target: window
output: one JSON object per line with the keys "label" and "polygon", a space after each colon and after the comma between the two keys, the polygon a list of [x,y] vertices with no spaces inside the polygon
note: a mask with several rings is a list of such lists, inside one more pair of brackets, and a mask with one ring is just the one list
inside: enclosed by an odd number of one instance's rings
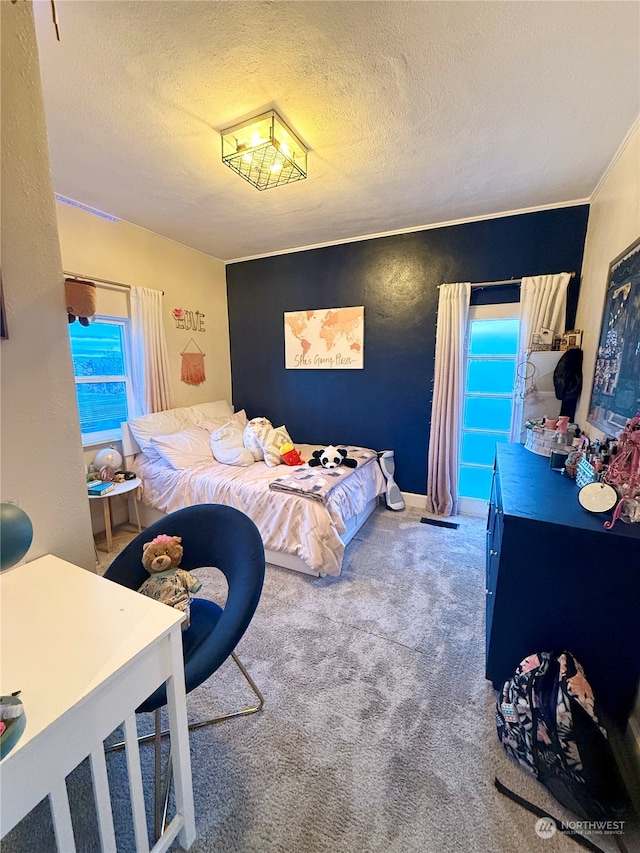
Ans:
{"label": "window", "polygon": [[77,397],[83,445],[121,438],[121,423],[127,420],[130,406],[131,385],[129,363],[129,320],[110,317],[101,317],[87,327],[75,322],[69,325]]}
{"label": "window", "polygon": [[498,316],[487,317],[488,310],[494,314],[513,312],[513,305],[501,306],[491,305],[471,309],[467,339],[467,365],[464,400],[459,491],[460,497],[489,500],[496,443],[509,440],[512,416],[519,326],[518,317]]}

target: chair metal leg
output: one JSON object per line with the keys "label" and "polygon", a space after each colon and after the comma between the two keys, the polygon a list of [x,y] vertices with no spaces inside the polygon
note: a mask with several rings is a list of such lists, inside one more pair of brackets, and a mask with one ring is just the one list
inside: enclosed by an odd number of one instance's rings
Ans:
{"label": "chair metal leg", "polygon": [[169,797],[172,777],[172,752],[170,751],[166,766],[164,776],[162,772],[161,749],[162,737],[160,709],[156,709],[155,714],[154,755],[154,824],[155,841],[159,840],[166,829]]}
{"label": "chair metal leg", "polygon": [[[238,717],[247,716],[259,712],[264,707],[264,699],[263,695],[234,651],[231,656],[254,693],[258,700],[258,704],[238,711],[231,712],[200,722],[189,724],[189,730],[192,730],[234,718]],[[151,734],[138,737],[138,743],[145,743],[156,740],[157,736],[157,731]],[[124,748],[126,742],[122,741],[115,744],[105,747],[105,752],[117,751]],[[168,729],[160,731],[160,737],[167,735],[170,731]],[[160,709],[155,712],[156,716]]]}
{"label": "chair metal leg", "polygon": [[[170,752],[163,779],[162,769],[161,750],[162,737],[169,734],[169,730],[161,730],[161,709],[157,709],[154,713],[155,723],[154,733],[138,737],[138,743],[154,742],[154,833],[157,841],[165,830],[167,822],[168,805],[172,776],[172,756]],[[200,728],[237,717],[246,716],[259,712],[264,707],[264,699],[263,695],[236,654],[232,652],[231,656],[254,693],[258,700],[258,704],[238,711],[231,712],[200,722],[189,724],[189,730]],[[123,749],[126,742],[122,741],[104,748],[106,753]]]}
{"label": "chair metal leg", "polygon": [[155,722],[154,741],[154,830],[156,840],[159,839],[164,829],[161,818],[162,780],[162,771],[161,750],[162,736],[161,709],[159,708],[154,713]]}
{"label": "chair metal leg", "polygon": [[172,753],[170,752],[167,764],[162,793],[161,797],[156,802],[155,822],[156,840],[158,840],[164,832],[166,827],[167,821],[168,806],[171,782],[172,778]]}
{"label": "chair metal leg", "polygon": [[[154,742],[154,759],[155,769],[154,792],[154,825],[155,839],[158,840],[164,832],[167,824],[168,805],[172,778],[172,755],[170,751],[163,780],[161,762],[161,737],[168,734],[168,730],[161,731],[161,709],[155,710],[155,731],[153,735],[137,738],[140,743],[152,738]],[[190,725],[189,729],[195,729],[236,717],[249,715],[260,711],[264,704],[264,698],[261,692],[236,654],[232,652],[233,659],[258,699],[258,705],[222,715],[211,719]],[[108,749],[116,749],[117,744]]]}
{"label": "chair metal leg", "polygon": [[238,711],[230,712],[223,714],[202,722],[194,723],[189,726],[190,730],[199,728],[237,717],[247,716],[259,712],[264,707],[264,698],[261,692],[236,654],[232,652],[231,656],[254,693],[258,700],[258,704]]}

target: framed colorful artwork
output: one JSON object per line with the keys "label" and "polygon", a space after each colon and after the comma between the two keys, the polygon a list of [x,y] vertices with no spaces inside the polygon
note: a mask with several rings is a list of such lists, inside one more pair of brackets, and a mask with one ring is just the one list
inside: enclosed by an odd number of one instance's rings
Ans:
{"label": "framed colorful artwork", "polygon": [[608,435],[617,438],[629,419],[640,411],[640,237],[610,263],[605,300],[604,312],[596,361],[594,379],[587,421]]}
{"label": "framed colorful artwork", "polygon": [[285,369],[363,369],[364,345],[364,306],[317,309],[288,312],[284,312]]}

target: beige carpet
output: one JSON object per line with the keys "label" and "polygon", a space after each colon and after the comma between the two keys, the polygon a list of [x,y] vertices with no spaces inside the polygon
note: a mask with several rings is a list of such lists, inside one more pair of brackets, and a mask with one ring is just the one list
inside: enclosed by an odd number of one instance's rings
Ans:
{"label": "beige carpet", "polygon": [[[349,546],[340,578],[315,579],[269,566],[264,592],[253,622],[237,650],[267,698],[263,713],[190,733],[198,837],[191,850],[201,853],[569,853],[581,849],[568,837],[539,838],[534,829],[536,819],[493,789],[493,776],[563,819],[571,819],[540,786],[507,760],[495,736],[494,692],[484,678],[484,524],[464,518],[458,531],[420,524],[420,512],[409,509],[397,514],[380,507]],[[189,715],[193,721],[249,703],[251,696],[233,664],[228,663],[206,684],[188,696]],[[99,849],[90,791],[90,776],[86,763],[70,776],[69,788],[81,853]],[[45,853],[54,848],[48,807],[44,803],[3,841],[2,853]],[[108,761],[119,851],[134,851],[123,755],[110,753]],[[223,600],[225,590],[215,569],[199,571],[204,595]],[[151,748],[142,748],[145,780],[152,779]],[[606,852],[616,850],[611,837],[591,836]],[[640,850],[636,836],[627,840],[630,852]]]}

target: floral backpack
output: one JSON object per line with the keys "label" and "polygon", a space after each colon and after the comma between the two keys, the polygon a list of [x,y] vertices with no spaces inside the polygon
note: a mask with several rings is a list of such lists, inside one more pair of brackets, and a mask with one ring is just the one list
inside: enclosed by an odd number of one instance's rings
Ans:
{"label": "floral backpack", "polygon": [[[567,651],[560,654],[544,652],[530,655],[519,664],[513,677],[504,684],[496,706],[497,734],[508,756],[541,782],[557,800],[584,821],[619,820],[627,808],[628,798],[611,749],[605,728],[599,718],[593,693],[580,663]],[[496,780],[496,788],[539,816],[551,817],[516,795]]]}

